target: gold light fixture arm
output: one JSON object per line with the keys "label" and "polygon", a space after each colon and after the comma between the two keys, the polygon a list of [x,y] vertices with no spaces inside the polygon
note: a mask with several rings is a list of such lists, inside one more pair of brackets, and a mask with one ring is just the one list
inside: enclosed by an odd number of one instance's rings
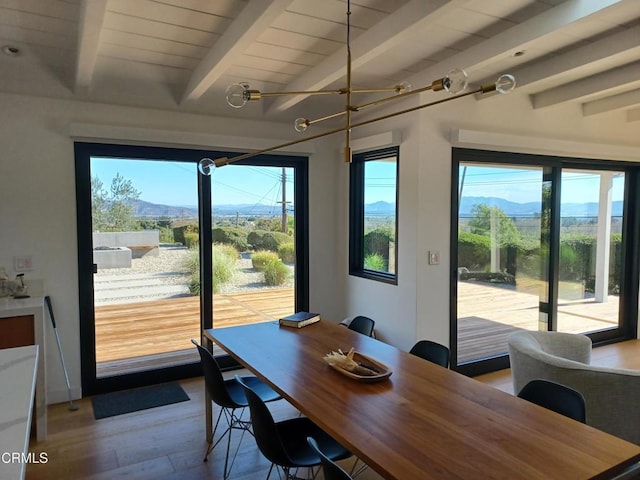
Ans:
{"label": "gold light fixture arm", "polygon": [[351,99],[352,93],[351,89],[352,85],[352,80],[351,76],[352,70],[352,60],[350,44],[350,17],[351,13],[350,8],[350,2],[348,2],[347,7],[347,86],[345,112],[346,116],[345,127],[345,139],[344,160],[346,163],[350,163],[352,158],[351,155],[351,120],[352,106]]}
{"label": "gold light fixture arm", "polygon": [[[484,85],[472,90],[454,96],[446,97],[442,99],[396,112],[377,117],[356,123],[350,125],[350,129],[356,128],[401,115],[437,105],[461,98],[476,94],[483,94],[501,90],[496,87],[500,84],[495,83]],[[221,167],[249,158],[309,141],[318,139],[345,131],[347,126],[345,126],[324,132],[271,147],[240,155],[232,157],[221,157],[212,161],[215,167]],[[509,90],[504,89],[501,93],[508,93]]]}

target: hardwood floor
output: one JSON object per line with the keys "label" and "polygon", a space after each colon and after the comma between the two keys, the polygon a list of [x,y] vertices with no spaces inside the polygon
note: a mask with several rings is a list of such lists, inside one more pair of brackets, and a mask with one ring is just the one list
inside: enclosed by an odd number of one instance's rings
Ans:
{"label": "hardwood floor", "polygon": [[[48,462],[28,465],[26,479],[31,480],[87,479],[98,480],[125,479],[144,480],[222,480],[223,449],[216,449],[207,463],[201,462],[205,447],[204,430],[204,395],[202,378],[180,382],[190,397],[190,401],[100,420],[94,420],[91,399],[86,398],[76,402],[80,409],[75,412],[68,411],[68,403],[49,406],[49,439],[45,442],[31,444],[31,452],[47,452]],[[593,349],[592,364],[640,370],[640,339]],[[243,441],[231,477],[236,480],[265,479],[269,464],[258,451],[252,438],[246,437]],[[512,394],[510,371],[504,370],[477,377],[480,381]],[[271,407],[276,420],[297,415],[297,410],[284,402],[275,402]],[[370,469],[357,478],[361,480],[380,480],[379,476]]]}

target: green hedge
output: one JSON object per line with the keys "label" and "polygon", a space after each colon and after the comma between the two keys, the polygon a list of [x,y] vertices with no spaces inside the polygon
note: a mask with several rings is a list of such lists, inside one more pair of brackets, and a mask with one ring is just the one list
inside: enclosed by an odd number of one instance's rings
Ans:
{"label": "green hedge", "polygon": [[278,232],[273,232],[262,230],[254,230],[249,233],[247,237],[247,242],[252,246],[254,250],[267,250],[277,252],[280,246],[284,244],[292,241],[292,237],[284,233]]}
{"label": "green hedge", "polygon": [[[560,247],[559,279],[565,281],[582,282],[585,286],[586,291],[593,292],[595,287],[595,272],[596,240],[595,236],[579,235],[568,235],[561,238]],[[516,244],[505,244],[500,247],[500,272],[510,277],[519,273],[535,277],[540,275],[542,251],[539,245],[522,242]],[[464,232],[459,232],[458,241],[458,267],[464,267],[473,274],[474,278],[478,277],[478,272],[489,272],[491,263],[490,238],[486,236]],[[620,286],[617,280],[621,278],[622,261],[621,234],[612,234],[610,238],[610,259],[609,292],[619,294]],[[461,276],[467,278],[468,274],[463,270]]]}
{"label": "green hedge", "polygon": [[217,227],[212,230],[212,238],[214,243],[217,243],[231,245],[238,251],[246,251],[248,247],[247,237],[247,233],[245,229],[234,227]]}
{"label": "green hedge", "polygon": [[184,225],[177,227],[173,227],[173,233],[174,241],[181,244],[186,246],[187,244],[185,237],[185,233],[194,233],[199,234],[199,226],[196,224],[190,224],[188,225]]}

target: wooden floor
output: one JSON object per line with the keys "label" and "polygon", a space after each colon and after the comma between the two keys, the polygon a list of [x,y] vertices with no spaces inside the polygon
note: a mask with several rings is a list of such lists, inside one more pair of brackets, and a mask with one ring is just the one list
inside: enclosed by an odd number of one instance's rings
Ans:
{"label": "wooden floor", "polygon": [[[30,450],[37,453],[46,451],[48,459],[47,464],[29,464],[27,470],[27,480],[110,480],[114,479],[153,480],[222,480],[223,450],[214,452],[208,463],[202,463],[202,455],[205,447],[203,414],[204,410],[202,378],[181,382],[190,397],[190,401],[100,420],[94,420],[91,401],[88,397],[79,401],[80,411],[70,412],[67,403],[49,406],[48,438],[46,442],[32,443]],[[594,348],[591,363],[611,367],[622,367],[640,370],[640,339]],[[235,480],[263,480],[266,476],[269,464],[259,453],[252,438],[248,437],[243,440],[231,478]],[[510,370],[504,370],[475,378],[482,382],[511,393]],[[298,413],[285,402],[277,402],[271,406],[276,419],[288,418]],[[381,480],[376,473],[368,469],[359,480]]]}
{"label": "wooden floor", "polygon": [[[188,340],[199,337],[200,297],[183,297],[173,299],[96,307],[96,350],[98,377],[125,371],[136,371],[155,366],[195,362],[198,356]],[[538,286],[534,283],[522,284],[516,290],[472,282],[458,282],[458,364],[507,352],[506,339],[510,333],[519,329],[537,330],[539,318]],[[273,320],[293,312],[295,303],[293,288],[281,289],[264,289],[247,292],[215,295],[213,309],[214,326],[219,327]],[[607,302],[597,303],[592,299],[570,299],[568,295],[566,299],[561,299],[559,309],[559,330],[572,333],[581,333],[616,327],[618,314],[618,297],[610,296]],[[148,335],[149,330],[155,332],[153,336]]]}

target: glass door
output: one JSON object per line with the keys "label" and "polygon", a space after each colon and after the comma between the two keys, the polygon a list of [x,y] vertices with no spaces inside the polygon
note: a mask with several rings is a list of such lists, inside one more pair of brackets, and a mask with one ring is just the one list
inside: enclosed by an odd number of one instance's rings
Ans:
{"label": "glass door", "polygon": [[197,362],[197,354],[188,339],[200,337],[200,298],[195,277],[199,263],[197,170],[195,165],[177,161],[147,159],[117,158],[95,156],[90,159],[91,183],[92,255],[95,272],[93,279],[94,303],[96,377],[100,378]]}
{"label": "glass door", "polygon": [[[224,155],[209,151],[76,142],[75,146],[81,357],[83,394],[87,395],[201,375],[198,356],[189,339],[201,340],[202,329],[271,320],[308,308],[308,159],[303,157],[264,155],[218,169],[212,177],[198,174],[198,163],[204,157]],[[233,363],[227,358],[220,358],[227,366]]]}
{"label": "glass door", "polygon": [[545,246],[549,227],[544,208],[546,192],[543,167],[460,163],[459,170],[458,197],[456,310],[457,314],[457,365],[504,355],[507,351],[507,336],[520,329],[537,330],[541,322],[547,322],[544,313],[540,312],[541,304],[546,303],[548,287],[547,276],[548,250]]}
{"label": "glass door", "polygon": [[213,287],[213,328],[272,321],[295,312],[296,260],[297,231],[296,222],[297,215],[295,169],[290,166],[267,166],[259,164],[249,165],[228,165],[214,170],[211,176]]}
{"label": "glass door", "polygon": [[637,192],[640,172],[626,164],[508,153],[455,149],[454,154],[458,167],[454,172],[458,187],[452,202],[457,208],[452,237],[456,274],[451,283],[451,301],[452,320],[451,335],[452,365],[462,372],[473,375],[508,367],[507,336],[518,330],[547,330],[589,335],[595,344],[636,337],[639,275],[637,265],[638,205]]}
{"label": "glass door", "polygon": [[586,333],[619,328],[620,295],[623,272],[623,257],[622,244],[625,173],[621,171],[603,171],[564,169],[561,179],[560,233],[558,302],[557,315],[557,330],[572,333]]}

